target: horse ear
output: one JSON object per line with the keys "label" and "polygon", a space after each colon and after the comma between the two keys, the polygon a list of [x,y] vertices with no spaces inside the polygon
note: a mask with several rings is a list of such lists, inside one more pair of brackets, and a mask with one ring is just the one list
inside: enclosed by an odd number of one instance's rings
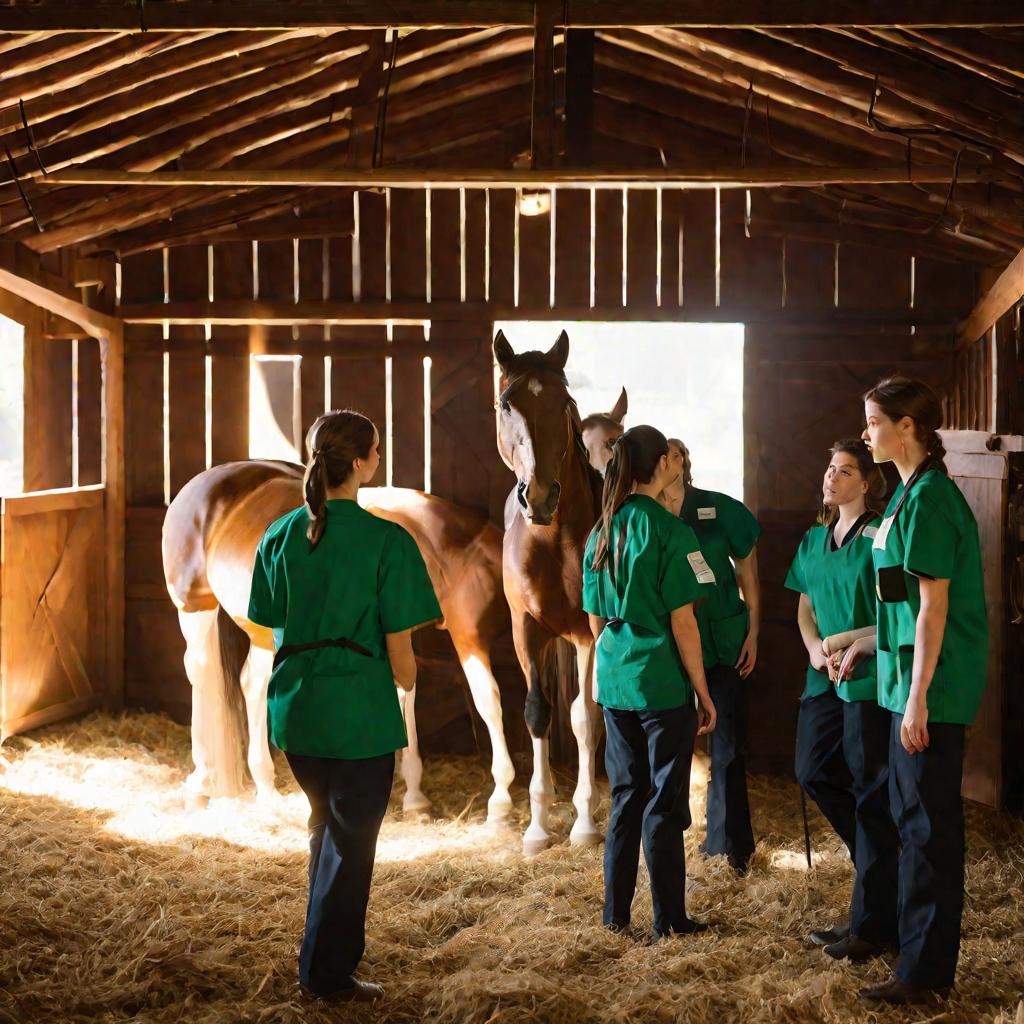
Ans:
{"label": "horse ear", "polygon": [[500,329],[495,336],[493,343],[493,350],[494,356],[499,366],[503,370],[509,365],[515,355],[514,351]]}
{"label": "horse ear", "polygon": [[610,418],[616,421],[621,425],[628,410],[628,399],[625,387],[623,387],[619,396],[615,404],[609,414]]}
{"label": "horse ear", "polygon": [[558,338],[552,347],[545,355],[545,359],[552,367],[558,370],[564,369],[569,353],[569,338],[566,331],[563,329]]}

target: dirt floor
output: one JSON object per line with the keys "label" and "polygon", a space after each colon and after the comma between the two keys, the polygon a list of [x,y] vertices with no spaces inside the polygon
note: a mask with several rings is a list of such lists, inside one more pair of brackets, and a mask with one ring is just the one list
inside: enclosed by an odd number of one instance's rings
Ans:
{"label": "dirt floor", "polygon": [[[305,901],[305,804],[282,763],[277,767],[284,796],[266,808],[249,801],[221,801],[200,812],[185,813],[179,788],[190,766],[188,731],[156,715],[135,714],[115,719],[99,715],[8,742],[0,760],[0,1022],[169,1021],[236,1022],[350,1021],[547,1022],[942,1021],[1024,1023],[1024,823],[980,808],[970,807],[967,911],[957,992],[948,1003],[918,1011],[877,1013],[857,1003],[857,988],[888,973],[886,963],[850,968],[833,963],[804,939],[809,929],[843,916],[851,879],[850,865],[824,821],[814,817],[814,868],[806,869],[797,789],[791,781],[762,776],[751,780],[757,849],[749,876],[738,879],[721,860],[700,857],[702,770],[693,773],[694,826],[687,835],[691,912],[715,925],[711,934],[649,945],[607,933],[599,924],[602,894],[600,849],[573,849],[563,840],[531,862],[521,858],[518,837],[526,818],[525,766],[519,766],[515,831],[496,835],[483,824],[490,779],[482,759],[437,760],[427,763],[423,787],[435,803],[433,820],[402,821],[399,784],[381,836],[362,975],[387,985],[388,999],[375,1007],[323,1009],[301,999],[295,963]],[[571,780],[559,777],[558,835],[569,833]],[[646,931],[651,920],[643,873],[633,923]]]}

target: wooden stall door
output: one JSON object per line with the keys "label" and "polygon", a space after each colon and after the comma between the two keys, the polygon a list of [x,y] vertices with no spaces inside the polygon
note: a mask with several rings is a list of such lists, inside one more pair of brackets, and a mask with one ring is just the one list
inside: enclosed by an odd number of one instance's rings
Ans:
{"label": "wooden stall door", "polygon": [[0,544],[3,548],[0,575],[0,742],[12,735],[96,708],[101,704],[104,627],[104,564],[97,555],[104,547],[104,489],[98,486],[85,489],[43,492],[2,499],[0,506]]}

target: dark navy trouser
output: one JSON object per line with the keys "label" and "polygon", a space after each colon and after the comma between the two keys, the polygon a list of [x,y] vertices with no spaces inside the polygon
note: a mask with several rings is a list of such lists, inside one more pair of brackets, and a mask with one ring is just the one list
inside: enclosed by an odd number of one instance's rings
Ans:
{"label": "dark navy trouser", "polygon": [[353,985],[352,976],[365,950],[365,921],[378,834],[387,808],[393,781],[395,761],[394,753],[371,758],[347,760],[306,756],[285,752],[295,778],[310,802],[309,836],[310,840],[309,891],[304,935],[299,958],[300,983],[321,997]]}
{"label": "dark navy trouser", "polygon": [[922,753],[909,754],[901,745],[900,730],[904,716],[893,713],[890,744],[890,802],[902,846],[899,858],[899,925],[900,959],[895,972],[900,979],[923,988],[944,988],[953,986],[959,953],[964,890],[965,833],[961,789],[966,726],[949,723],[928,723],[929,745]]}
{"label": "dark navy trouser", "polygon": [[628,926],[639,866],[639,851],[642,842],[651,885],[654,932],[664,935],[683,927],[686,921],[684,833],[691,821],[689,806],[689,779],[697,721],[695,708],[688,706],[662,711],[604,709],[606,732],[605,762],[610,786],[611,804],[604,855],[605,894],[604,925]]}
{"label": "dark navy trouser", "polygon": [[708,670],[706,676],[711,697],[717,712],[717,722],[714,732],[709,735],[710,771],[706,805],[707,835],[700,848],[708,855],[730,855],[742,862],[748,860],[754,849],[754,839],[751,825],[746,776],[746,752],[748,709],[748,683],[733,666],[721,664]]}

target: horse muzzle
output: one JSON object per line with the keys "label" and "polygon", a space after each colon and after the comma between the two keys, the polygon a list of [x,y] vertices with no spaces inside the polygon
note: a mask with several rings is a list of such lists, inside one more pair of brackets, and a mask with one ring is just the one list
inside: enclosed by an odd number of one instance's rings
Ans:
{"label": "horse muzzle", "polygon": [[516,492],[518,501],[528,522],[533,525],[550,525],[558,505],[560,493],[560,486],[558,482],[554,482],[542,498],[535,493],[530,494],[533,489],[526,481],[520,481],[517,485]]}

